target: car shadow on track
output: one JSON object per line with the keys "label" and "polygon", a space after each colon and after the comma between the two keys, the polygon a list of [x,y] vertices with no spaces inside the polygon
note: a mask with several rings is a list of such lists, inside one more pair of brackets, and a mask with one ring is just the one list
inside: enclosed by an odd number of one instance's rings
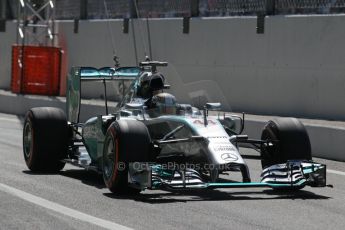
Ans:
{"label": "car shadow on track", "polygon": [[106,187],[103,180],[102,175],[92,171],[87,171],[83,169],[71,169],[67,170],[59,172],[60,175],[75,179],[79,180],[83,183],[87,185],[93,186],[99,189],[103,189],[106,188]]}
{"label": "car shadow on track", "polygon": [[106,188],[106,187],[103,180],[102,175],[92,171],[87,171],[83,169],[69,169],[67,170],[61,171],[58,173],[36,173],[28,170],[24,170],[23,173],[31,175],[54,175],[58,174],[62,176],[68,177],[80,181],[85,184],[91,186],[93,186],[99,189],[103,189]]}
{"label": "car shadow on track", "polygon": [[142,193],[137,195],[118,195],[111,193],[104,193],[104,195],[110,198],[117,199],[125,199],[154,204],[157,203],[168,203],[181,202],[204,201],[220,201],[229,200],[233,201],[240,200],[280,200],[284,199],[297,200],[295,199],[304,200],[312,200],[329,199],[330,197],[319,195],[309,191],[293,191],[287,192],[269,190],[257,191],[249,191],[233,192],[230,190],[227,191],[214,189],[205,189],[201,190],[197,190],[177,192],[163,191],[153,194]]}

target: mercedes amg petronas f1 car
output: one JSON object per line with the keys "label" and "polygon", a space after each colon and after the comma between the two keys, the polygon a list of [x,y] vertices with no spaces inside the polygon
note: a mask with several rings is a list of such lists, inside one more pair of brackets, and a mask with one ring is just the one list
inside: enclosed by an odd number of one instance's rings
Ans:
{"label": "mercedes amg petronas f1 car", "polygon": [[[167,66],[167,62],[148,61],[140,63],[139,67],[100,68],[80,67],[73,67],[68,77],[67,102],[66,115],[61,109],[48,107],[32,108],[27,112],[23,130],[23,149],[25,161],[30,170],[38,172],[58,172],[68,163],[101,173],[109,190],[115,193],[139,192],[145,189],[192,189],[246,187],[270,187],[274,189],[300,189],[306,186],[322,187],[326,185],[326,166],[312,161],[309,137],[303,124],[295,118],[281,118],[269,121],[262,131],[261,139],[251,139],[246,135],[241,134],[245,125],[244,117],[215,111],[220,110],[220,103],[208,103],[199,109],[188,104],[178,104],[174,96],[165,92],[170,86],[166,84],[164,75],[157,71],[157,67]],[[84,123],[79,122],[81,102],[81,83],[85,81],[102,81],[105,86],[108,81],[131,82],[129,87],[123,87],[123,98],[112,112],[108,111],[107,93],[105,88],[105,114],[92,117]],[[248,168],[239,151],[239,146],[244,144],[259,151],[263,169],[260,182],[252,182]],[[242,176],[242,182],[221,182],[220,175],[233,172],[238,170]]]}

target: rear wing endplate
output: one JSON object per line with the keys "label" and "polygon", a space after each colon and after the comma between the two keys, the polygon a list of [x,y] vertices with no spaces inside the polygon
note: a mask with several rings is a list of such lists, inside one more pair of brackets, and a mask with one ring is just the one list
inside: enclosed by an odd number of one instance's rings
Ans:
{"label": "rear wing endplate", "polygon": [[81,100],[81,82],[88,81],[135,81],[142,71],[139,67],[119,67],[121,68],[104,67],[99,69],[92,67],[72,67],[72,68],[67,78],[66,104],[67,120],[73,123],[78,123],[79,119]]}

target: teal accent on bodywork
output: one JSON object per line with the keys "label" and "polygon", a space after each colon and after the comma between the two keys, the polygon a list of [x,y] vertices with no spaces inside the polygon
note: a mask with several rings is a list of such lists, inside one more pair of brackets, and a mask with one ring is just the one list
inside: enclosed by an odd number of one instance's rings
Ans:
{"label": "teal accent on bodywork", "polygon": [[152,179],[152,185],[151,189],[158,189],[165,185],[173,189],[186,188],[194,189],[203,188],[243,188],[248,187],[246,188],[255,187],[268,187],[276,189],[283,188],[300,188],[306,185],[308,181],[305,179],[301,179],[293,183],[276,183],[254,182],[240,182],[218,183],[202,183],[191,185],[186,184],[186,186],[181,185],[182,181],[176,188],[173,184],[164,184],[161,179],[168,181],[172,180],[174,176],[175,172],[174,170],[168,170],[160,165],[152,165],[151,167],[153,175],[157,175],[160,179]]}
{"label": "teal accent on bodywork", "polygon": [[175,171],[173,170],[169,170],[165,169],[160,165],[155,165],[151,166],[153,176],[155,174],[157,174],[161,179],[157,180],[156,179],[152,179],[151,189],[157,189],[162,185],[161,178],[162,179],[166,180],[170,180],[173,178]]}
{"label": "teal accent on bodywork", "polygon": [[101,157],[102,157],[103,149],[103,143],[105,138],[105,134],[103,128],[103,124],[101,115],[97,117],[94,117],[85,122],[83,129],[82,135],[83,137],[85,146],[93,162],[98,162]]}
{"label": "teal accent on bodywork", "polygon": [[104,67],[99,69],[92,67],[82,67],[80,71],[80,77],[86,78],[90,77],[92,78],[97,77],[101,78],[108,77],[133,77],[134,80],[139,74],[141,70],[137,67],[122,67],[115,70],[114,68],[108,67]]}
{"label": "teal accent on bodywork", "polygon": [[98,69],[91,67],[83,67],[82,69],[81,67],[80,73],[80,77],[99,77],[100,75],[99,71],[98,70]]}
{"label": "teal accent on bodywork", "polygon": [[313,167],[304,167],[303,169],[303,173],[305,174],[309,174],[315,172],[320,169],[322,169],[325,167],[323,166],[319,165],[321,166],[314,165]]}
{"label": "teal accent on bodywork", "polygon": [[292,184],[279,184],[271,183],[253,182],[245,182],[227,183],[206,183],[206,187],[229,188],[234,187],[232,188],[241,187],[265,187],[278,188],[297,187],[303,186],[307,181],[304,178],[296,183]]}
{"label": "teal accent on bodywork", "polygon": [[134,77],[138,77],[140,72],[141,72],[141,69],[137,67],[123,67],[116,69],[116,70],[114,74],[114,76],[121,76]]}
{"label": "teal accent on bodywork", "polygon": [[80,72],[80,68],[78,67],[73,67],[68,75],[67,80],[66,104],[67,117],[68,121],[75,123],[79,123],[80,102],[80,78],[79,76]]}
{"label": "teal accent on bodywork", "polygon": [[151,167],[153,173],[157,173],[159,176],[160,177],[164,179],[170,179],[174,176],[174,172],[176,171],[172,170],[169,170],[163,169],[161,165],[156,165]]}
{"label": "teal accent on bodywork", "polygon": [[313,172],[313,170],[311,169],[304,169],[303,172],[304,174],[308,174]]}
{"label": "teal accent on bodywork", "polygon": [[[276,189],[283,188],[298,188],[302,187],[306,184],[307,180],[303,179],[298,182],[293,184],[276,184],[272,183],[252,182],[244,182],[224,183],[206,183],[191,185],[186,185],[186,187],[181,187],[181,184],[179,187],[175,187],[175,189],[182,189],[180,188],[188,189],[192,189],[213,188],[250,188],[267,187]],[[153,181],[152,185],[152,189],[159,189],[162,185],[163,184],[159,181]],[[174,185],[169,186],[173,189],[174,189]]]}

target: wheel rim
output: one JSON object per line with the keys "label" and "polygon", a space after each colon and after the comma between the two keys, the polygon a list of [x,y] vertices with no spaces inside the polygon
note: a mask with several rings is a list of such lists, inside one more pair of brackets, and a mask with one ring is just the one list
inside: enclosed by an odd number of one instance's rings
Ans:
{"label": "wheel rim", "polygon": [[265,168],[274,164],[278,164],[279,162],[280,161],[276,158],[280,156],[276,154],[279,152],[279,145],[275,144],[274,143],[277,142],[277,138],[274,133],[269,132],[271,131],[265,130],[264,130],[261,137],[262,140],[273,142],[273,144],[274,145],[269,147],[263,148],[261,150],[261,155],[262,159],[261,160],[263,168]]}
{"label": "wheel rim", "polygon": [[115,148],[115,143],[111,135],[106,138],[104,151],[103,156],[103,173],[105,180],[109,180],[112,176],[114,171],[114,167],[116,159],[115,158],[115,152],[116,146]]}
{"label": "wheel rim", "polygon": [[25,124],[24,130],[23,145],[25,157],[28,159],[30,158],[32,152],[33,142],[33,132],[31,122],[28,120]]}

